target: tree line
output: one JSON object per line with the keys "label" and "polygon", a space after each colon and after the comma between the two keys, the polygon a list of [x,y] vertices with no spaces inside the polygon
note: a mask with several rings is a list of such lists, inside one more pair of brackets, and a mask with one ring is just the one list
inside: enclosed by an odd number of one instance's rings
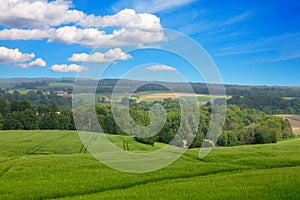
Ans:
{"label": "tree line", "polygon": [[[186,140],[190,147],[201,147],[207,135],[210,124],[212,110],[211,106],[200,106],[198,118],[199,122],[197,124],[197,117],[193,116],[187,116],[182,122],[181,117],[182,116],[179,100],[169,98],[162,101],[147,102],[143,101],[138,103],[133,99],[122,99],[121,104],[130,104],[130,115],[133,119],[135,123],[141,126],[146,126],[150,124],[150,120],[149,111],[151,107],[158,103],[162,105],[166,110],[167,114],[165,123],[162,129],[154,136],[146,138],[138,137],[139,133],[135,133],[135,140],[152,145],[156,142],[170,143],[181,147]],[[275,143],[279,140],[294,137],[289,121],[275,116],[271,116],[261,111],[254,109],[243,109],[236,105],[228,105],[226,109],[226,115],[225,124],[223,128],[222,133],[217,142],[218,146],[230,146],[248,144],[252,144]],[[91,126],[83,129],[87,130],[97,130],[97,123],[99,122],[102,128],[105,133],[125,135],[128,134],[121,129],[116,123],[110,106],[104,105],[97,105],[96,110],[98,121],[91,124],[86,117],[83,124]],[[88,106],[78,108],[80,113],[88,113],[92,108]],[[121,106],[114,109],[115,115],[121,115],[125,110]],[[126,120],[119,122],[126,124]],[[181,126],[185,127],[182,132]],[[216,130],[218,127],[211,127]],[[146,135],[151,133],[141,133]],[[159,118],[160,116],[155,116]]]}
{"label": "tree line", "polygon": [[[48,105],[54,104],[58,106],[61,109],[71,109],[72,101],[70,98],[63,98],[62,96],[58,96],[55,92],[54,90],[48,91],[36,90],[38,91],[30,91],[25,94],[21,94],[19,91],[15,90],[13,92],[9,92],[9,90],[3,89],[0,88],[0,98],[5,100],[9,102],[19,100],[28,100],[33,106]],[[69,89],[64,90],[70,94],[71,90]]]}
{"label": "tree line", "polygon": [[300,115],[300,98],[295,98],[289,99],[277,96],[275,96],[263,93],[258,93],[254,94],[248,94],[244,96],[232,96],[232,98],[228,100],[228,104],[233,104],[245,109],[256,109],[264,112],[268,114],[296,114]]}
{"label": "tree line", "polygon": [[[183,146],[185,140],[190,147],[201,147],[209,129],[212,110],[211,106],[200,106],[197,116],[187,114],[185,118],[181,121],[182,111],[178,99],[173,99],[169,98],[162,101],[148,102],[139,102],[129,99],[129,111],[134,123],[144,127],[151,123],[150,116],[151,112],[149,112],[151,107],[158,103],[162,105],[166,111],[166,120],[164,126],[156,135],[146,138],[139,137],[139,134],[147,135],[151,135],[151,129],[149,133],[135,133],[135,140],[152,145],[156,142],[170,143],[177,146]],[[245,109],[235,105],[228,105],[226,109],[226,118],[222,133],[217,142],[218,146],[228,146],[248,144],[274,143],[279,139],[283,139],[293,137],[291,126],[289,121],[275,116],[270,116],[263,112],[255,109]],[[14,100],[9,102],[0,97],[0,129],[11,130],[25,129],[23,130],[46,129],[75,130],[75,127],[72,110],[68,109],[60,109],[56,104],[33,106],[29,100]],[[107,105],[84,105],[73,110],[80,118],[82,114],[83,125],[85,130],[96,131],[99,123],[104,133],[126,135],[127,133],[118,126],[113,115],[112,108]],[[92,112],[94,110],[96,111],[97,121],[92,122],[86,117],[86,113]],[[120,106],[115,108],[114,113],[119,116],[126,111],[121,101]],[[154,116],[160,118],[158,121],[163,120],[163,116]],[[119,123],[128,124],[125,119]],[[129,129],[134,125],[129,123]]]}
{"label": "tree line", "polygon": [[58,111],[58,106],[54,104],[34,106],[31,104],[29,100],[13,100],[9,102],[2,98],[0,98],[0,129],[9,130],[34,130],[38,129],[47,130],[75,130],[75,127],[73,119],[73,115],[71,110],[62,110]]}

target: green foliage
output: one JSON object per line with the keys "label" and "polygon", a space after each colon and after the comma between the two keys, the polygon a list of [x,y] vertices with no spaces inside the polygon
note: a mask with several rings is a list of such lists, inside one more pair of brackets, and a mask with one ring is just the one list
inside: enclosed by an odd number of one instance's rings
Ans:
{"label": "green foliage", "polygon": [[228,144],[228,139],[229,141],[228,134],[224,133],[222,134],[221,134],[218,140],[218,144],[221,146],[227,146]]}
{"label": "green foliage", "polygon": [[288,99],[284,98],[281,96],[273,96],[268,94],[260,93],[256,93],[252,94],[248,94],[244,96],[234,96],[230,99],[228,101],[229,104],[234,104],[240,106],[241,108],[245,108],[249,109],[253,108],[264,112],[268,114],[300,114],[300,98],[296,98]]}
{"label": "green foliage", "polygon": [[139,137],[134,137],[135,140],[144,144],[145,144],[149,145],[154,146],[154,144],[156,141],[156,137],[154,136],[152,137],[145,137],[147,138]]}
{"label": "green foliage", "polygon": [[21,112],[26,110],[27,109],[33,110],[33,108],[30,102],[28,101],[30,100],[13,100],[15,101],[11,101],[9,106],[10,108],[10,112]]}
{"label": "green foliage", "polygon": [[0,115],[0,130],[4,129],[3,128],[3,118],[1,114]]}
{"label": "green foliage", "polygon": [[[268,116],[263,112],[253,109],[244,109],[236,105],[228,105],[226,112],[226,118],[223,130],[216,124],[210,123],[211,111],[211,106],[200,106],[199,115],[195,116],[189,111],[182,116],[179,100],[169,98],[159,102],[144,102],[138,103],[133,99],[129,99],[123,98],[122,102],[130,105],[128,113],[133,120],[129,122],[122,114],[128,111],[124,106],[116,107],[113,113],[120,117],[117,125],[110,106],[102,105],[87,105],[78,107],[74,111],[80,122],[80,129],[88,131],[99,131],[99,123],[103,132],[112,134],[123,135],[130,134],[135,136],[137,140],[147,144],[153,145],[155,141],[169,144],[173,139],[173,144],[182,147],[186,141],[188,146],[193,148],[202,146],[204,139],[207,135],[209,126],[212,130],[209,137],[217,142],[218,146],[231,146],[245,144],[251,144],[274,143],[278,140],[294,137],[289,121],[277,117]],[[36,129],[49,130],[73,130],[76,128],[73,118],[73,112],[70,110],[61,110],[58,105],[54,104],[34,106],[27,100],[13,100],[8,104],[4,99],[0,100],[0,105],[2,105],[0,111],[3,117],[2,128],[6,130],[32,130]],[[149,133],[132,133],[135,126],[145,127],[151,124],[151,112],[158,121],[164,121],[163,116],[157,115],[150,110],[151,107],[156,106],[157,103],[163,106],[166,111],[166,120],[162,129],[157,134],[156,126],[158,130],[159,124],[153,124],[153,130],[148,130]],[[41,95],[37,92],[28,92],[27,95]],[[190,102],[186,100],[186,109],[189,109]],[[222,136],[218,139],[217,137],[222,130]],[[95,109],[97,118],[93,117]],[[22,95],[16,92],[14,95]],[[214,109],[220,109],[217,105]]]}
{"label": "green foliage", "polygon": [[2,98],[0,98],[0,114],[3,116],[7,114],[8,112],[9,114],[9,106],[6,100]]}
{"label": "green foliage", "polygon": [[[12,92],[14,93],[10,93],[6,91],[1,90],[4,92],[0,93],[0,113],[2,114],[7,113],[7,106],[5,100],[6,101],[10,102],[11,112],[16,111],[20,111],[25,110],[27,107],[28,109],[29,101],[32,106],[47,105],[53,104],[57,105],[60,109],[70,109],[72,104],[71,103],[71,99],[68,99],[61,96],[57,96],[52,89],[49,94],[45,94],[47,93],[39,90],[35,91],[30,91],[24,94],[21,93],[17,91]],[[5,101],[3,101],[4,98]]]}
{"label": "green foliage", "polygon": [[293,137],[293,133],[290,125],[287,121],[279,117],[272,116],[268,116],[264,113],[253,109],[249,110],[245,109],[241,109],[235,105],[228,105],[227,109],[227,113],[225,125],[223,129],[223,133],[218,140],[218,145],[223,146],[230,146],[244,144],[254,144],[275,143],[279,139],[289,138]]}

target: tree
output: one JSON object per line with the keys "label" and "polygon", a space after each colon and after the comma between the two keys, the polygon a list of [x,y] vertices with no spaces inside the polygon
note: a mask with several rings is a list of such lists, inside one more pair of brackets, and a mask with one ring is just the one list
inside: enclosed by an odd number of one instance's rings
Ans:
{"label": "tree", "polygon": [[20,113],[18,112],[13,112],[8,114],[7,114],[4,119],[3,122],[3,129],[6,130],[22,130],[24,129],[23,125],[20,121],[19,119]]}
{"label": "tree", "polygon": [[0,115],[0,130],[4,129],[3,128],[3,118],[1,114]]}
{"label": "tree", "polygon": [[25,111],[27,109],[33,110],[33,108],[30,102],[28,101],[30,100],[13,100],[15,101],[11,101],[10,104],[10,112],[14,112],[14,111],[18,112]]}
{"label": "tree", "polygon": [[36,114],[33,110],[29,109],[24,110],[26,111],[20,112],[19,113],[19,120],[21,124],[22,122],[23,129],[26,130],[33,130],[38,129],[38,119]]}
{"label": "tree", "polygon": [[294,136],[291,126],[290,122],[286,119],[284,119],[282,123],[282,137],[283,139],[288,138],[294,137]]}
{"label": "tree", "polygon": [[4,116],[9,112],[9,108],[8,104],[6,100],[2,98],[0,98],[0,113],[3,117]]}
{"label": "tree", "polygon": [[217,144],[220,146],[227,146],[228,144],[228,135],[226,133],[222,133],[218,139]]}

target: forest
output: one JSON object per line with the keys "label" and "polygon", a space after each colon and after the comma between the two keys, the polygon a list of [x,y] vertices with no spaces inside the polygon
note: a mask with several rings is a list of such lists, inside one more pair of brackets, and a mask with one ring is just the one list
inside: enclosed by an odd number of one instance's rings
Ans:
{"label": "forest", "polygon": [[[23,94],[18,91],[19,90],[15,90],[12,92],[8,91],[10,90],[2,89],[0,87],[0,98],[5,100],[9,102],[19,100],[27,100],[34,106],[55,104],[59,109],[71,109],[72,99],[68,98],[61,98],[63,97],[57,95],[54,90],[50,90],[47,94],[46,91],[39,90],[35,91],[28,91],[27,93]],[[66,93],[71,93],[71,89],[65,89]]]}
{"label": "forest", "polygon": [[[216,145],[223,146],[230,146],[246,144],[252,144],[275,143],[279,140],[293,137],[293,133],[289,121],[275,116],[270,116],[263,112],[252,108],[242,108],[236,105],[228,105],[226,109],[226,119],[222,134],[219,139]],[[159,103],[167,110],[167,117],[164,125],[157,135],[147,138],[140,138],[135,135],[135,139],[146,144],[153,145],[156,141],[166,143],[171,143],[177,146],[183,146],[183,140],[188,140],[190,147],[200,147],[203,143],[208,130],[211,114],[211,106],[201,106],[199,112],[200,122],[196,128],[196,118],[190,117],[182,123],[187,127],[194,127],[181,134],[178,134],[181,118],[181,111],[178,99],[167,98],[161,102],[146,102],[142,101],[138,103],[134,100],[130,100],[130,114],[136,124],[144,127],[150,123],[149,111],[150,107],[157,103]],[[9,130],[75,130],[76,128],[74,123],[72,110],[67,108],[59,108],[56,104],[36,105],[25,99],[8,101],[0,97],[0,129]],[[95,108],[99,124],[105,133],[121,135],[127,135],[118,126],[115,122],[111,107],[107,105],[96,105]],[[94,105],[77,107],[75,112],[84,114],[88,112]],[[91,124],[87,121],[88,130],[94,131],[96,124]],[[120,107],[116,108],[116,112],[122,113],[124,108],[120,104]],[[64,97],[56,97],[62,99]]]}
{"label": "forest", "polygon": [[228,100],[228,104],[233,104],[237,105],[242,108],[249,109],[256,109],[264,112],[268,114],[295,114],[300,115],[300,98],[285,98],[278,96],[273,96],[268,94],[262,93],[258,93],[256,94],[248,94],[244,96],[233,96]]}

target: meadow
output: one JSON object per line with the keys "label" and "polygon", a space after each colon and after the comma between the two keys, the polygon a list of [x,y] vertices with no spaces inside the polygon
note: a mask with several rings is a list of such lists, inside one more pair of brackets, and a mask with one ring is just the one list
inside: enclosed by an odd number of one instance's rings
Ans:
{"label": "meadow", "polygon": [[[0,131],[0,199],[300,199],[300,138],[281,141],[276,144],[250,145],[231,147],[215,147],[210,154],[202,160],[198,158],[199,149],[189,149],[182,157],[166,168],[156,171],[142,174],[124,173],[107,167],[90,155],[83,146],[75,131]],[[109,139],[122,148],[122,141],[127,140],[131,151],[142,152],[154,151],[162,146],[158,143],[152,147],[136,142],[133,138],[121,136],[109,135]]]}

